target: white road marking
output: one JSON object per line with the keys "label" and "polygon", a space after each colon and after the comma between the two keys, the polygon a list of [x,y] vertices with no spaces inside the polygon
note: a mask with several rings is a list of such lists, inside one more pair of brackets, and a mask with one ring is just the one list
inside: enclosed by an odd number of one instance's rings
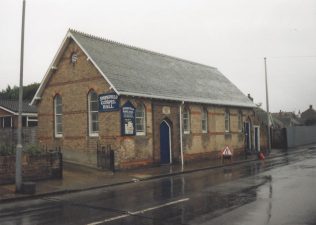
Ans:
{"label": "white road marking", "polygon": [[129,212],[126,214],[125,214],[107,219],[101,221],[97,221],[92,223],[86,224],[89,225],[97,225],[102,223],[106,223],[112,221],[124,218],[134,215],[142,214],[146,212],[161,208],[172,205],[187,201],[189,200],[189,198],[185,198],[183,199],[179,199],[181,200],[174,201],[159,205],[145,209],[133,212]]}

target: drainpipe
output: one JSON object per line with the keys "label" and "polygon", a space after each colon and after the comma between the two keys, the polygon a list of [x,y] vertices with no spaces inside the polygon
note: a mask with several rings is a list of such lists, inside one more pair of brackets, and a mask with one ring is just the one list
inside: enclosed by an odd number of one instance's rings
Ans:
{"label": "drainpipe", "polygon": [[183,133],[182,118],[182,105],[185,103],[183,102],[182,102],[179,107],[179,109],[180,117],[179,115],[180,121],[180,145],[181,159],[182,171],[183,169],[184,164],[183,149]]}

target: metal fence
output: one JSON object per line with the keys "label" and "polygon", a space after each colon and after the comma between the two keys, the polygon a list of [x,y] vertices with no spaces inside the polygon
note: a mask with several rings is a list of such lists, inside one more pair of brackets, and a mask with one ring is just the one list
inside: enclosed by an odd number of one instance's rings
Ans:
{"label": "metal fence", "polygon": [[100,168],[113,171],[113,172],[115,171],[114,158],[114,151],[115,150],[111,149],[111,145],[103,146],[99,146],[98,144],[97,151],[97,167]]}

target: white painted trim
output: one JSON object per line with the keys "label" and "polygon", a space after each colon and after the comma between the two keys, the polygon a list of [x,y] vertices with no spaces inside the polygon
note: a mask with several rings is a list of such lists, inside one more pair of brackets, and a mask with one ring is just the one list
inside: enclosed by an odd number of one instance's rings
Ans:
{"label": "white painted trim", "polygon": [[231,104],[227,103],[223,103],[220,101],[216,102],[212,101],[203,101],[199,99],[191,99],[175,97],[170,97],[159,95],[139,94],[141,93],[129,92],[121,91],[120,94],[121,95],[140,97],[150,98],[155,99],[170,100],[184,102],[199,103],[215,105],[222,106],[240,107],[243,108],[253,108],[257,107],[255,105],[251,106],[249,105]]}
{"label": "white painted trim", "polygon": [[[62,128],[62,133],[57,133],[57,125],[56,114],[57,116],[56,111],[56,97],[58,96],[55,96],[53,100],[54,104],[54,130],[55,138],[59,138],[63,137],[63,130]],[[59,114],[57,115],[61,115],[62,119],[62,123],[61,124],[63,125],[63,114]],[[62,100],[62,98],[60,95],[59,98],[60,96]],[[61,127],[63,128],[63,126]]]}
{"label": "white painted trim", "polygon": [[144,132],[136,132],[136,136],[145,136],[147,134]]}
{"label": "white painted trim", "polygon": [[183,134],[190,134],[191,132],[190,133],[191,129],[191,114],[189,110],[186,110],[188,114],[188,130],[183,130]]}
{"label": "white painted trim", "polygon": [[[201,107],[201,127],[202,133],[206,134],[207,132],[208,134],[208,113],[207,109],[204,109],[204,107]],[[206,113],[206,130],[203,130],[203,114]]]}
{"label": "white painted trim", "polygon": [[120,94],[112,83],[99,67],[88,53],[79,42],[71,33],[69,30],[69,32],[70,36],[81,49],[86,55],[89,59],[90,61],[96,68],[99,72],[110,85],[119,96]]}
{"label": "white painted trim", "polygon": [[1,109],[10,113],[14,115],[15,115],[15,112],[8,109],[2,106],[0,106],[0,110]]}
{"label": "white painted trim", "polygon": [[[88,129],[89,137],[98,137],[99,135],[99,131],[97,132],[92,132],[92,121],[90,108],[91,104],[91,93],[94,92],[97,94],[98,93],[94,91],[90,91],[87,96],[88,98],[88,110],[87,108],[88,112]],[[99,125],[99,115],[98,116],[98,127]],[[99,112],[97,113],[99,114]]]}
{"label": "white painted trim", "polygon": [[[143,124],[144,122],[143,127],[144,125],[144,131],[137,131],[136,128],[136,114],[135,116],[135,124],[136,136],[146,136],[147,130],[147,113],[145,104],[141,103],[139,104],[141,104],[144,111],[143,110],[144,115],[143,122],[144,120]],[[136,113],[137,107],[135,109],[135,113]]]}
{"label": "white painted trim", "polygon": [[49,79],[49,78],[51,74],[51,69],[52,67],[56,67],[55,63],[57,62],[57,61],[61,56],[62,51],[66,48],[66,42],[69,42],[69,31],[68,31],[61,44],[53,59],[53,60],[48,68],[44,77],[41,82],[41,83],[34,96],[30,104],[30,105],[34,105],[36,99],[37,100],[41,98],[41,95],[44,87]]}
{"label": "white painted trim", "polygon": [[218,105],[233,106],[249,108],[252,108],[257,107],[253,104],[251,107],[250,104],[252,103],[243,105],[237,104],[224,104],[220,101],[202,101],[199,99],[190,99],[175,97],[171,97],[156,95],[152,95],[144,94],[129,92],[119,92],[108,78],[99,67],[79,42],[72,34],[70,30],[69,30],[63,40],[58,50],[43,79],[42,80],[40,85],[30,104],[30,105],[34,105],[35,101],[41,99],[41,97],[44,87],[46,84],[51,74],[51,69],[52,67],[56,67],[56,63],[59,59],[60,58],[63,51],[66,47],[66,43],[69,42],[70,38],[72,38],[75,42],[81,49],[86,55],[89,60],[96,68],[99,72],[110,85],[118,95],[123,95],[143,97],[159,99],[179,101],[183,101],[197,103],[204,103]]}
{"label": "white painted trim", "polygon": [[164,120],[160,123],[160,127],[162,123],[166,123],[169,129],[169,155],[170,161],[169,159],[169,164],[172,164],[172,145],[171,141],[172,143],[171,136],[171,128],[169,124],[166,120]]}
{"label": "white painted trim", "polygon": [[181,160],[182,170],[183,168],[184,163],[183,148],[183,135],[182,120],[182,105],[185,103],[183,102],[182,102],[179,107],[179,112],[180,116],[179,114],[180,122],[179,120],[180,128],[180,146]]}
{"label": "white painted trim", "polygon": [[250,147],[249,151],[250,150],[252,149],[251,134],[251,122],[247,121],[244,122],[249,124],[248,129],[248,135],[249,133],[248,137],[249,143],[249,149]]}
{"label": "white painted trim", "polygon": [[[38,117],[38,114],[36,113],[22,113],[22,116],[29,116]],[[15,114],[18,115],[18,114],[19,113]]]}

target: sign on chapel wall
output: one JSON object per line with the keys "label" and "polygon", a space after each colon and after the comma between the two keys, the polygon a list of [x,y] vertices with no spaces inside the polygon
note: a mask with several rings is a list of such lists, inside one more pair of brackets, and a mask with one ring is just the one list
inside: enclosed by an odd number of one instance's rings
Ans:
{"label": "sign on chapel wall", "polygon": [[131,102],[127,101],[121,108],[121,132],[122,136],[132,136],[136,134],[135,127],[135,108]]}
{"label": "sign on chapel wall", "polygon": [[105,112],[118,111],[119,109],[119,96],[115,93],[108,93],[104,94],[100,94],[98,97],[99,107],[99,112]]}

